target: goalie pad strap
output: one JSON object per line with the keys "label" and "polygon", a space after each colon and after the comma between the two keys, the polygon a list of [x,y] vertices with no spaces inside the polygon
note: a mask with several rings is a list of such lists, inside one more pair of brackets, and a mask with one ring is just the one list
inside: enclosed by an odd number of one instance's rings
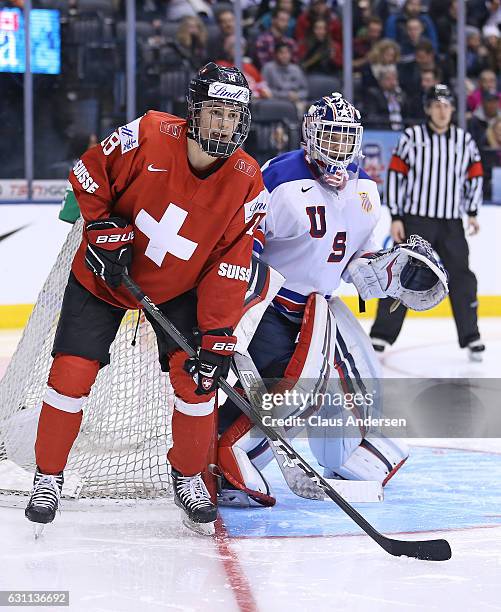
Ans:
{"label": "goalie pad strap", "polygon": [[297,345],[284,374],[285,378],[295,382],[300,377],[306,363],[312,339],[315,318],[316,306],[315,294],[311,294],[308,298],[305,308],[300,330],[298,341]]}
{"label": "goalie pad strap", "polygon": [[247,415],[243,414],[235,420],[221,436],[219,440],[219,447],[232,446],[239,441],[251,430],[253,425]]}

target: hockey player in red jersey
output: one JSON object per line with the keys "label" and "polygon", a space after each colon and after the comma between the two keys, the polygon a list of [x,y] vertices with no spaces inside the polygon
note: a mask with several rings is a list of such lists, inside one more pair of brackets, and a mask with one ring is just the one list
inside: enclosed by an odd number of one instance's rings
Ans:
{"label": "hockey player in red jersey", "polygon": [[191,522],[211,525],[216,519],[216,508],[211,502],[200,474],[205,467],[214,424],[215,392],[219,376],[226,376],[235,343],[233,330],[241,315],[246,287],[246,275],[225,275],[228,266],[249,269],[254,230],[265,213],[267,200],[259,165],[240,148],[248,134],[250,123],[250,92],[245,78],[237,68],[221,68],[210,62],[191,81],[188,93],[188,116],[186,120],[153,110],[113,132],[101,144],[84,153],[69,175],[85,224],[81,243],[72,265],[53,348],[53,361],[39,421],[35,450],[37,466],[32,494],[25,513],[28,519],[41,524],[53,521],[63,484],[63,471],[82,422],[82,406],[100,368],[109,363],[109,349],[126,310],[139,307],[120,281],[125,270],[198,349],[197,358],[188,360],[186,354],[175,346],[152,321],[157,337],[161,368],[169,372],[175,396],[172,424],[173,446],[167,455],[172,467],[175,500]]}

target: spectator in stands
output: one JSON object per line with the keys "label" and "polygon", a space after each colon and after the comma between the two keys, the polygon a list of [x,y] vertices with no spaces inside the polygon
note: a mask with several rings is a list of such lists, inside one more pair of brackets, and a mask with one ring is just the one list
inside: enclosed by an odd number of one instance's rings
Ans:
{"label": "spectator in stands", "polygon": [[317,73],[324,74],[332,74],[340,71],[343,65],[342,48],[340,43],[331,39],[329,31],[329,24],[323,17],[313,21],[311,33],[308,33],[305,40],[299,45],[299,56],[301,65],[304,71],[309,74]]}
{"label": "spectator in stands", "polygon": [[[146,75],[150,75],[155,77],[154,84],[156,84],[159,76],[163,70],[178,62],[177,52],[174,51],[170,52],[174,43],[174,40],[169,40],[162,34],[162,22],[159,18],[152,21],[153,31],[152,35],[142,42],[141,46],[142,52],[141,57]],[[170,62],[166,56],[170,55],[175,59]]]}
{"label": "spectator in stands", "polygon": [[290,48],[287,43],[282,42],[277,44],[275,52],[275,59],[265,64],[262,71],[262,74],[275,99],[289,100],[295,104],[298,112],[298,116],[301,116],[304,112],[308,93],[306,77],[299,65],[292,63],[292,56]]}
{"label": "spectator in stands", "polygon": [[[166,12],[165,2],[161,0],[145,0],[142,2],[136,3],[136,19],[139,21],[144,21],[151,22],[157,19],[164,20]],[[125,19],[125,11],[123,16]]]}
{"label": "spectator in stands", "polygon": [[207,30],[200,18],[195,16],[187,16],[182,19],[176,33],[176,39],[173,46],[178,55],[181,64],[195,71],[199,69],[203,64],[206,58]]}
{"label": "spectator in stands", "polygon": [[481,72],[489,67],[489,52],[487,48],[482,42],[481,34],[479,29],[473,26],[466,26],[466,39],[467,43],[466,50],[466,71],[467,77],[473,78],[477,78]]}
{"label": "spectator in stands", "polygon": [[501,116],[497,116],[487,129],[486,134],[487,147],[497,150],[499,155],[497,165],[501,165]]}
{"label": "spectator in stands", "polygon": [[[390,16],[387,20],[385,26],[385,37],[393,39],[402,46],[407,42],[409,34],[406,27],[407,22],[411,19],[418,19],[422,25],[422,33],[433,45],[434,49],[438,52],[438,37],[435,25],[429,16],[422,13],[422,7],[421,0],[406,0],[402,12]],[[414,25],[412,29],[417,29]]]}
{"label": "spectator in stands", "polygon": [[276,47],[280,44],[286,44],[290,49],[293,63],[298,59],[297,45],[295,40],[286,36],[286,32],[288,27],[289,15],[286,11],[276,9],[273,13],[271,29],[262,33],[256,40],[255,46],[256,52],[255,62],[258,68],[263,68],[266,63],[274,60]]}
{"label": "spectator in stands", "polygon": [[433,13],[439,42],[439,52],[444,56],[450,54],[456,55],[457,39],[457,0],[436,0]]}
{"label": "spectator in stands", "polygon": [[487,129],[485,147],[481,149],[482,163],[484,167],[484,183],[485,187],[484,194],[486,199],[490,199],[492,195],[492,170],[496,167],[501,167],[501,117],[497,117]]}
{"label": "spectator in stands", "polygon": [[[272,93],[263,78],[261,73],[248,57],[244,56],[242,59],[242,71],[246,78],[253,95],[253,100],[272,97]],[[224,57],[216,62],[219,66],[227,67],[234,66],[235,56],[235,34],[226,37],[224,44]],[[242,41],[242,53],[245,54],[246,46],[245,41]]]}
{"label": "spectator in stands", "polygon": [[420,72],[419,85],[410,93],[404,89],[407,97],[406,112],[405,117],[406,123],[414,123],[423,122],[428,119],[423,106],[423,101],[427,92],[434,86],[442,82],[442,74],[439,68],[436,67],[432,69],[424,69]]}
{"label": "spectator in stands", "polygon": [[373,16],[368,19],[366,26],[358,32],[354,40],[354,53],[353,66],[355,70],[361,68],[369,62],[368,56],[374,45],[380,41],[383,33],[383,22],[378,16]]}
{"label": "spectator in stands", "polygon": [[[436,54],[430,41],[424,40],[417,45],[415,52],[415,60],[400,67],[399,73],[400,83],[407,95],[411,95],[420,88],[421,82],[421,73],[426,70],[440,70],[442,77],[437,83],[448,82],[448,77],[444,78],[444,71],[439,64],[436,58]],[[422,109],[422,100],[419,101],[420,106]]]}
{"label": "spectator in stands", "polygon": [[342,44],[342,26],[338,17],[334,14],[326,0],[311,0],[308,9],[303,12],[298,18],[295,32],[296,40],[300,43],[306,39],[307,33],[311,30],[313,22],[319,18],[325,18],[329,24],[330,33],[333,41]]}
{"label": "spectator in stands", "polygon": [[372,87],[368,90],[363,108],[366,122],[375,128],[382,129],[389,129],[397,131],[404,129],[403,119],[407,109],[405,108],[406,98],[399,85],[397,68],[391,64],[380,69],[378,81],[378,87]]}
{"label": "spectator in stands", "polygon": [[371,87],[378,87],[378,80],[381,69],[386,66],[391,65],[396,66],[400,59],[400,50],[399,45],[392,40],[388,39],[383,39],[375,44],[368,56],[369,63],[362,68],[362,87],[365,91]]}
{"label": "spectator in stands", "polygon": [[424,28],[422,22],[416,18],[409,18],[405,24],[405,31],[406,35],[404,39],[401,43],[401,61],[404,63],[409,63],[415,61],[416,51],[418,45],[427,40],[424,35]]}
{"label": "spectator in stands", "polygon": [[484,26],[482,29],[482,38],[489,55],[490,64],[490,68],[496,71],[496,56],[498,44],[500,40],[500,30],[495,26]]}
{"label": "spectator in stands", "polygon": [[491,57],[491,67],[497,75],[497,85],[498,91],[501,90],[501,38],[499,38],[495,49]]}
{"label": "spectator in stands", "polygon": [[352,8],[353,32],[355,37],[359,36],[365,32],[371,19],[375,18],[380,19],[373,10],[372,4],[371,0],[358,0],[352,4]]}
{"label": "spectator in stands", "polygon": [[501,104],[501,92],[498,92],[497,81],[495,72],[491,70],[483,70],[480,74],[477,88],[468,96],[467,101],[468,108],[470,111],[474,111],[480,106],[483,96],[487,93],[493,93],[498,95]]}
{"label": "spectator in stands", "polygon": [[166,4],[166,19],[169,21],[179,21],[189,16],[202,18],[208,20],[213,18],[213,12],[209,2],[202,0],[169,0]]}
{"label": "spectator in stands", "polygon": [[483,95],[481,105],[474,111],[473,115],[468,124],[468,129],[479,148],[484,148],[487,144],[487,129],[494,124],[495,120],[501,116],[498,94],[487,91]]}
{"label": "spectator in stands", "polygon": [[[277,0],[275,10],[283,10],[289,14],[288,26],[285,32],[286,36],[290,38],[294,37],[296,25],[296,8],[293,0]],[[257,24],[262,31],[270,30],[274,11],[268,10],[257,20]]]}
{"label": "spectator in stands", "polygon": [[216,12],[215,20],[218,27],[218,35],[213,40],[212,36],[207,50],[208,54],[207,61],[213,61],[214,58],[223,58],[225,54],[225,42],[227,38],[235,34],[235,17],[233,11],[228,8],[223,8]]}
{"label": "spectator in stands", "polygon": [[477,0],[475,8],[481,25],[484,26],[493,26],[501,29],[501,0],[484,0],[486,1]]}
{"label": "spectator in stands", "polygon": [[216,13],[216,22],[219,28],[222,37],[225,38],[235,33],[235,17],[233,11],[227,8],[225,8]]}

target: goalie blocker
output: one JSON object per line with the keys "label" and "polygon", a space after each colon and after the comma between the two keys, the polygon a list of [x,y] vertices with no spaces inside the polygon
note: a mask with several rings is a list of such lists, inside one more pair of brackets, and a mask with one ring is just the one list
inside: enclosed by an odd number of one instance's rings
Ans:
{"label": "goalie blocker", "polygon": [[[297,333],[290,327],[288,339],[271,337],[269,332],[276,333],[285,320],[271,305],[267,310],[250,346],[250,353],[256,360],[258,351],[267,345],[277,346],[283,351],[288,342],[292,352],[286,364],[277,359],[267,371],[284,378],[269,392],[281,394],[289,390],[289,397],[310,398],[310,401],[276,405],[265,414],[273,419],[290,419],[285,429],[288,437],[294,437],[306,429],[311,451],[329,478],[376,481],[384,486],[408,458],[408,448],[402,441],[387,438],[374,429],[367,429],[349,425],[349,415],[365,418],[380,416],[380,405],[371,399],[365,383],[369,380],[377,386],[380,375],[380,366],[369,339],[355,318],[338,297],[327,302],[320,294],[311,294],[308,300],[301,326],[286,322],[287,326],[295,326],[299,332],[298,344],[294,343]],[[271,460],[273,456],[266,439],[245,415],[240,415],[223,433],[219,442],[218,465],[228,484],[221,493],[219,501],[220,505],[273,505],[275,501],[269,486],[261,471]],[[313,401],[312,390],[320,390],[325,398],[347,397],[354,392],[366,398],[363,404],[354,408],[334,402]],[[338,419],[344,424],[334,427],[321,425],[323,418]],[[232,411],[228,401],[222,409],[223,414]]]}

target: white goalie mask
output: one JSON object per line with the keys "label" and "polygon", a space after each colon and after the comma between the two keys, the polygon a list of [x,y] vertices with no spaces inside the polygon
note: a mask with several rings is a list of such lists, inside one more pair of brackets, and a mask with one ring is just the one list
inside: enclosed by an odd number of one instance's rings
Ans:
{"label": "white goalie mask", "polygon": [[302,126],[303,145],[309,161],[318,167],[321,175],[345,175],[348,165],[360,156],[363,131],[359,111],[340,94],[336,92],[330,96],[326,96],[312,104],[304,116]]}

